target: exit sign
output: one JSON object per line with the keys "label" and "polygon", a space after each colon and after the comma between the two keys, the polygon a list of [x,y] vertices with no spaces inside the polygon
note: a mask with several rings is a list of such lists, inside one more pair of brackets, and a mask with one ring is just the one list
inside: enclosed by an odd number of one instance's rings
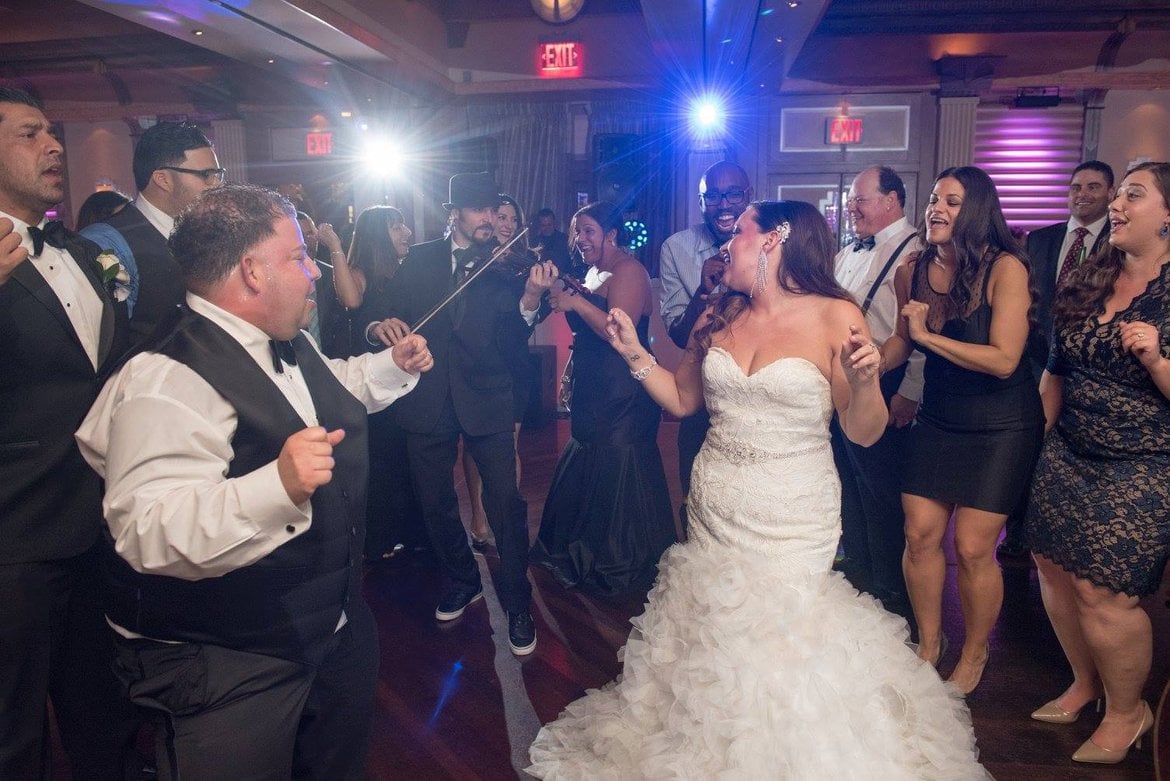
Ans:
{"label": "exit sign", "polygon": [[832,117],[827,120],[826,131],[826,144],[845,145],[861,143],[863,131],[863,119],[854,117]]}
{"label": "exit sign", "polygon": [[333,155],[333,136],[332,132],[307,132],[305,135],[305,151],[306,155],[313,157]]}
{"label": "exit sign", "polygon": [[582,76],[582,46],[580,42],[551,42],[537,44],[537,70],[540,78],[576,78]]}

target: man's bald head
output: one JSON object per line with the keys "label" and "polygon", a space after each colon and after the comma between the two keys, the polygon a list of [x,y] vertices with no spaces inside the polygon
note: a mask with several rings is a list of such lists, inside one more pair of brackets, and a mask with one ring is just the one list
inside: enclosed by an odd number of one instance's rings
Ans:
{"label": "man's bald head", "polygon": [[745,209],[752,199],[752,189],[747,174],[741,166],[729,161],[720,161],[709,167],[704,173],[700,181],[699,190],[705,223],[717,242],[721,244],[729,240],[736,220]]}

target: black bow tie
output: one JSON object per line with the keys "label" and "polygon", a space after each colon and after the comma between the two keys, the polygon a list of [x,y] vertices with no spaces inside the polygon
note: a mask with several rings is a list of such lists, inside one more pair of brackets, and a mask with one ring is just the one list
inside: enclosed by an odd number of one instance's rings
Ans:
{"label": "black bow tie", "polygon": [[283,374],[283,364],[287,364],[291,366],[297,366],[297,361],[293,344],[291,341],[279,341],[270,339],[269,343],[273,364],[274,371],[279,374]]}
{"label": "black bow tie", "polygon": [[875,246],[875,236],[870,236],[868,237],[855,239],[852,246],[852,251],[857,252],[863,250],[872,250]]}
{"label": "black bow tie", "polygon": [[66,230],[62,221],[55,220],[46,223],[44,229],[33,226],[28,227],[29,235],[33,243],[33,256],[40,256],[46,243],[50,246],[61,249],[65,248]]}

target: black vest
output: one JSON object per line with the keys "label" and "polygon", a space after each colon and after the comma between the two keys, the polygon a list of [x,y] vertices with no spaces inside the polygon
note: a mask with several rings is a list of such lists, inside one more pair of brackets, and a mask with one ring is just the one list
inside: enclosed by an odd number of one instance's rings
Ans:
{"label": "black vest", "polygon": [[[318,488],[311,499],[312,523],[308,530],[288,540],[256,563],[221,576],[192,581],[173,577],[138,573],[108,546],[107,567],[112,585],[108,616],[116,624],[146,637],[210,644],[318,665],[350,599],[360,599],[361,560],[364,541],[368,463],[365,407],[342,386],[301,334],[292,342],[321,425],[330,431],[343,427],[347,436],[333,451],[335,463],[332,482]],[[192,368],[235,408],[239,423],[232,441],[234,456],[226,477],[243,476],[275,460],[288,436],[307,426],[280,391],[237,341],[208,319],[187,311],[174,332],[152,349]]]}

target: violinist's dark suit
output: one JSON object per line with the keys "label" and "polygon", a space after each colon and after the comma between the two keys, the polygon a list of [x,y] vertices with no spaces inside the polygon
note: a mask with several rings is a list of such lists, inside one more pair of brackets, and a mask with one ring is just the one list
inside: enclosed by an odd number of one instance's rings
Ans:
{"label": "violinist's dark suit", "polygon": [[[434,369],[422,375],[417,389],[392,407],[397,423],[406,431],[411,470],[430,538],[442,565],[456,586],[477,588],[480,576],[460,519],[453,475],[460,435],[476,461],[484,483],[483,501],[502,565],[498,592],[502,606],[510,613],[527,612],[530,596],[527,569],[528,542],[526,506],[516,487],[514,430],[514,367],[518,355],[527,355],[526,342],[532,330],[519,311],[520,288],[513,273],[489,268],[450,305],[420,329],[434,358]],[[457,282],[452,271],[452,244],[447,238],[414,245],[390,284],[391,311],[387,313],[412,325],[452,290]]]}

